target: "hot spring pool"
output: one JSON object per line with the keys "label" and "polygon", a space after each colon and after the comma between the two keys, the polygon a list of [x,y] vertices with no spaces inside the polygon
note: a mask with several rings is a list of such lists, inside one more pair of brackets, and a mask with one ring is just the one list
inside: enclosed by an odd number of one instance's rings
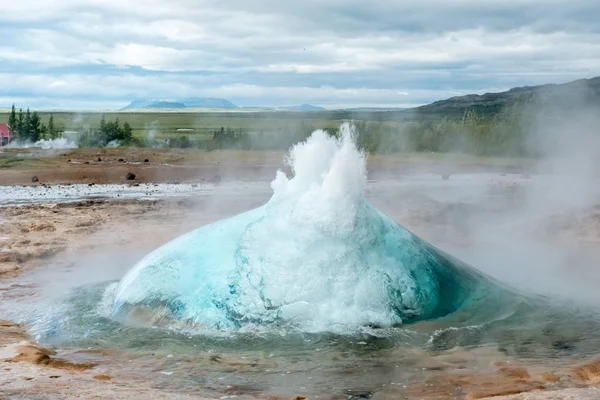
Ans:
{"label": "hot spring pool", "polygon": [[[526,363],[531,370],[559,368],[596,352],[600,344],[600,320],[594,310],[569,303],[558,297],[529,293],[494,279],[420,239],[374,207],[364,194],[367,186],[365,158],[355,147],[349,132],[339,141],[317,132],[305,143],[294,148],[289,156],[294,178],[279,173],[272,185],[274,196],[264,206],[188,233],[145,257],[128,272],[108,280],[71,284],[59,293],[41,295],[25,283],[39,284],[46,279],[56,279],[63,271],[40,270],[3,283],[8,287],[17,282],[23,286],[3,293],[0,311],[10,319],[25,322],[40,343],[57,348],[75,360],[95,361],[116,376],[149,379],[154,387],[206,396],[273,395],[336,398],[368,398],[377,393],[412,396],[420,385],[434,385],[437,376],[464,369],[474,374],[491,372],[493,360],[508,359]],[[87,265],[81,260],[82,276]]]}

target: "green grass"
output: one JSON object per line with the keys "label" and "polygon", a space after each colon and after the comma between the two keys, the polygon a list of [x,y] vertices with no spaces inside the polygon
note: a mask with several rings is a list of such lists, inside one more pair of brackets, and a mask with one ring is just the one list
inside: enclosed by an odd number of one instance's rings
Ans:
{"label": "green grass", "polygon": [[[79,130],[84,127],[98,127],[103,114],[108,122],[118,118],[121,123],[127,122],[131,125],[135,136],[142,137],[152,132],[156,138],[176,137],[186,135],[196,137],[199,141],[212,137],[212,132],[223,127],[228,127],[234,130],[274,132],[284,131],[303,124],[314,129],[335,129],[346,119],[347,115],[336,112],[256,112],[240,111],[218,112],[209,111],[201,112],[180,111],[116,112],[72,112],[61,111],[53,113],[55,126],[60,130]],[[50,111],[38,111],[43,124],[47,125]],[[0,123],[8,123],[9,113],[5,110],[0,110]],[[178,129],[192,129],[192,131],[178,131]]]}
{"label": "green grass", "polygon": [[25,161],[25,159],[21,157],[13,157],[15,156],[2,160],[0,160],[0,169],[12,168],[13,167],[19,163]]}
{"label": "green grass", "polygon": [[51,163],[51,159],[12,156],[4,159],[0,159],[0,169],[16,169],[21,170],[33,168],[38,167],[42,164]]}
{"label": "green grass", "polygon": [[[273,133],[292,131],[301,126],[311,129],[336,129],[344,121],[340,119],[333,119],[338,114],[326,112],[262,112],[236,111],[220,112],[209,111],[195,112],[188,111],[108,112],[70,112],[61,111],[52,113],[55,125],[59,131],[70,130],[79,131],[87,127],[98,128],[103,114],[107,122],[117,119],[122,123],[126,122],[131,125],[134,137],[141,138],[153,138],[159,141],[171,138],[178,138],[185,136],[194,141],[212,140],[213,132],[222,128],[229,128],[235,131]],[[47,125],[51,113],[47,111],[39,111],[43,125]],[[0,123],[8,123],[9,113],[5,110],[0,110]]]}
{"label": "green grass", "polygon": [[[221,147],[264,149],[283,149],[317,129],[336,131],[344,121],[354,120],[360,133],[358,144],[372,153],[398,153],[416,150],[427,154],[432,150],[446,154],[445,158],[452,157],[452,151],[460,150],[466,153],[490,156],[498,155],[531,156],[523,150],[525,133],[520,126],[520,121],[511,113],[496,120],[472,113],[460,119],[440,119],[434,122],[403,112],[365,112],[321,111],[303,112],[273,111],[263,112],[238,110],[228,111],[159,111],[150,110],[142,112],[127,111],[106,113],[95,111],[77,112],[59,111],[53,112],[55,128],[60,131],[66,130],[81,131],[85,128],[98,128],[103,115],[108,122],[118,119],[121,124],[126,122],[132,127],[134,139],[154,139],[154,142],[140,140],[141,145],[160,146],[162,140],[186,137],[195,147],[210,148]],[[240,142],[214,146],[205,142],[213,139],[213,132],[225,127],[235,132],[244,132],[252,135],[241,135]],[[39,111],[43,125],[48,123],[50,111]],[[0,110],[0,123],[8,122],[9,112]],[[185,147],[181,141],[173,140],[170,145]]]}

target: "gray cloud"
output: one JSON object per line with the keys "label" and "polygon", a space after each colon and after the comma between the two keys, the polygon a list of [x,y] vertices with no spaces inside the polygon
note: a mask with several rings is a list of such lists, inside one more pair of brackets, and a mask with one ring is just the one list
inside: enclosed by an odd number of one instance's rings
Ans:
{"label": "gray cloud", "polygon": [[0,75],[5,83],[0,91],[0,106],[18,101],[36,107],[73,107],[79,102],[86,107],[120,107],[133,98],[174,98],[186,96],[223,96],[244,105],[268,105],[310,102],[326,105],[415,105],[458,94],[506,89],[513,86],[558,82],[597,75],[600,70],[600,25],[596,21],[600,6],[597,1],[523,0],[394,1],[383,0],[366,4],[355,0],[284,2],[271,0],[203,1],[190,0],[125,2],[114,0],[64,0],[49,7],[44,0],[29,0],[25,2],[8,2],[0,16],[5,38],[0,44]]}

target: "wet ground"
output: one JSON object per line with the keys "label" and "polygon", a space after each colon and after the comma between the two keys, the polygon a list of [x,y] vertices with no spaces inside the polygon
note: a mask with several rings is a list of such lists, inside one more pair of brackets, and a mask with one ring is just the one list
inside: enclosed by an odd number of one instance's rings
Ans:
{"label": "wet ground", "polygon": [[[216,182],[148,183],[133,182],[126,184],[72,184],[3,186],[0,192],[0,206],[28,204],[58,203],[89,199],[126,199],[151,200],[177,197],[222,196],[235,196],[241,193],[262,194],[266,197],[272,193],[268,181],[231,181],[221,182],[218,178]],[[407,196],[414,197],[417,193],[434,201],[441,202],[482,203],[486,197],[503,196],[505,189],[512,190],[528,182],[528,178],[520,174],[495,174],[491,173],[457,174],[446,180],[442,179],[439,174],[427,173],[407,174],[400,177],[384,177],[368,182],[367,193],[371,193],[375,198],[387,199],[391,196]]]}
{"label": "wet ground", "polygon": [[[434,352],[414,347],[401,348],[371,334],[344,339],[328,336],[255,340],[242,337],[233,350],[224,338],[199,338],[184,331],[173,332],[124,330],[99,341],[97,336],[73,331],[73,338],[38,336],[43,345],[56,347],[59,356],[75,363],[97,363],[86,375],[111,377],[101,389],[111,388],[105,398],[116,398],[119,386],[151,388],[168,396],[190,395],[222,398],[226,396],[338,398],[472,398],[590,384],[590,380],[573,373],[573,365],[587,361],[595,355],[570,357],[567,342],[562,356],[547,358],[518,357],[497,346],[459,347]],[[228,181],[215,183],[115,185],[92,185],[5,187],[0,192],[0,251],[4,265],[11,265],[0,282],[0,318],[23,322],[32,310],[43,311],[51,301],[83,285],[92,285],[119,278],[144,254],[168,240],[198,226],[260,205],[270,197],[269,182]],[[591,304],[597,300],[594,288],[600,276],[596,271],[597,241],[596,209],[590,204],[567,202],[559,208],[537,200],[541,187],[553,188],[543,177],[498,173],[460,173],[445,179],[438,174],[421,173],[398,176],[384,176],[368,183],[367,196],[374,205],[416,233],[492,275],[522,286]],[[49,395],[49,378],[42,374],[24,382],[23,371],[15,366],[0,381],[0,389]],[[411,328],[427,335],[435,329],[425,324]],[[87,381],[98,392],[99,379]],[[56,382],[68,387],[62,372]],[[32,327],[31,334],[41,333]]]}

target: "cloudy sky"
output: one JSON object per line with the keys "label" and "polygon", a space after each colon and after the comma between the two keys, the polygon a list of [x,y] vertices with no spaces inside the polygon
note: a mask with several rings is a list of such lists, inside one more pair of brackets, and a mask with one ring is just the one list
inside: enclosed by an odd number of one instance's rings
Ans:
{"label": "cloudy sky", "polygon": [[572,80],[600,75],[600,0],[381,0],[375,1],[341,0],[135,0],[0,0],[0,108],[11,105],[66,109],[121,108],[134,99],[174,99],[186,97],[213,97],[226,98],[241,106],[266,106],[311,103],[329,108],[363,106],[413,106],[461,94],[506,90],[511,87]]}

